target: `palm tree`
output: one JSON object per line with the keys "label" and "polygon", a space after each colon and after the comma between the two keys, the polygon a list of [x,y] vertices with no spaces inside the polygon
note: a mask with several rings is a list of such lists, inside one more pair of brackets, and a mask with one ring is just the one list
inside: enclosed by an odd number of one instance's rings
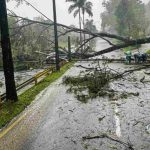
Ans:
{"label": "palm tree", "polygon": [[[82,7],[83,23],[83,29],[85,26],[85,13],[86,13],[90,16],[88,17],[92,17],[93,16],[92,9],[93,4],[89,1],[85,1],[84,5]],[[84,35],[84,42],[85,40],[85,33]],[[84,48],[85,50],[85,45]]]}
{"label": "palm tree", "polygon": [[93,19],[90,20],[88,19],[87,18],[84,26],[85,30],[88,30],[92,32],[97,32],[96,25],[95,27]]}
{"label": "palm tree", "polygon": [[[81,11],[85,13],[85,12],[89,12],[89,9],[87,9],[85,10],[86,9],[82,9],[87,5],[85,5],[87,1],[88,0],[66,0],[66,2],[72,2],[72,3],[69,8],[68,10],[70,14],[71,13],[74,11],[74,17],[76,17],[79,13],[79,26],[80,30],[82,28],[81,25],[82,27],[81,22]],[[82,44],[82,36],[80,31],[80,44]],[[89,3],[88,3],[87,7],[88,5],[88,8],[89,8]],[[91,4],[90,5],[91,7]]]}

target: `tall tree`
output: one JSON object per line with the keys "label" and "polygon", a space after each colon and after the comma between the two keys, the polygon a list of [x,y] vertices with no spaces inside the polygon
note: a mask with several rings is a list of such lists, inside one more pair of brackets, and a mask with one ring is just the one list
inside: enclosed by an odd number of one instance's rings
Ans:
{"label": "tall tree", "polygon": [[[83,29],[85,25],[85,13],[87,13],[91,18],[93,15],[92,8],[93,4],[89,1],[85,1],[84,5],[82,7],[83,23]],[[84,35],[84,42],[85,40],[85,33]],[[84,46],[84,48],[85,48],[85,47]]]}
{"label": "tall tree", "polygon": [[103,12],[101,16],[102,20],[102,27],[104,31],[117,33],[122,36],[126,36],[134,38],[138,37],[142,37],[145,35],[145,31],[147,24],[146,25],[145,12],[145,7],[141,0],[110,0],[106,1],[104,0],[103,2],[103,6],[104,6],[106,10]]}
{"label": "tall tree", "polygon": [[117,8],[115,13],[117,21],[117,28],[116,28],[119,34],[122,35],[135,38],[143,36],[145,32],[144,33],[145,27],[145,9],[144,5],[141,0],[121,0]]}
{"label": "tall tree", "polygon": [[116,20],[117,18],[117,22],[116,26],[117,26],[116,28],[119,34],[121,35],[125,35],[126,33],[130,33],[131,28],[131,24],[130,20],[131,18],[129,10],[129,0],[121,0],[121,1],[118,6],[115,12],[116,17],[117,16]]}
{"label": "tall tree", "polygon": [[59,71],[60,70],[59,61],[59,56],[58,43],[58,35],[57,22],[56,8],[56,5],[55,0],[53,0],[53,11],[54,25],[54,29],[55,43],[55,52],[56,66],[56,70]]}
{"label": "tall tree", "polygon": [[117,7],[118,7],[120,0],[107,0],[109,1],[103,0],[102,4],[105,9],[105,10],[101,15],[102,22],[101,25],[103,31],[105,31],[113,33],[115,32],[116,24],[116,19],[115,12]]}
{"label": "tall tree", "polygon": [[85,1],[85,2],[81,9],[82,9],[83,21],[83,26],[84,28],[85,20],[85,13],[87,13],[91,18],[93,15],[92,8],[93,4],[89,1]]}
{"label": "tall tree", "polygon": [[[84,5],[86,1],[87,0],[66,0],[66,2],[71,2],[72,3],[69,8],[68,11],[70,13],[72,13],[74,10],[74,17],[76,17],[79,13],[79,26],[80,30],[82,27],[81,22],[82,24],[81,17],[81,10]],[[80,46],[82,43],[82,35],[80,31]]]}
{"label": "tall tree", "polygon": [[6,99],[12,101],[16,101],[18,100],[17,95],[15,84],[14,76],[14,72],[13,61],[12,57],[11,46],[9,34],[8,23],[7,17],[6,2],[5,0],[0,0],[0,22],[1,38],[1,43],[3,59],[3,64],[5,80],[6,90]]}
{"label": "tall tree", "polygon": [[146,28],[146,32],[149,36],[150,32],[150,14],[149,16],[150,12],[150,0],[146,6],[145,5],[145,9],[146,13],[145,11],[145,17],[147,22],[146,23],[147,27]]}

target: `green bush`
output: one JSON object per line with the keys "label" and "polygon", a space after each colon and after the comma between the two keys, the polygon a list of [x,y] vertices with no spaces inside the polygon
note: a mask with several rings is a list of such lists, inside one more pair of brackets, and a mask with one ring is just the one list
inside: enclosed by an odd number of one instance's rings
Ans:
{"label": "green bush", "polygon": [[141,45],[134,45],[136,46],[131,46],[124,48],[123,47],[124,52],[128,51],[129,50],[133,50],[137,49],[141,47]]}
{"label": "green bush", "polygon": [[[87,103],[89,99],[107,95],[106,89],[110,80],[114,75],[110,73],[109,74],[102,72],[98,73],[96,72],[92,74],[86,74],[86,75],[82,77],[82,76],[73,77],[67,76],[69,77],[64,77],[63,82],[65,85],[69,85],[71,87],[68,90],[68,92],[73,92],[76,96],[76,98],[80,101],[84,103]],[[85,91],[87,91],[86,94],[85,96]]]}
{"label": "green bush", "polygon": [[150,54],[150,50],[147,50],[146,53],[149,54]]}

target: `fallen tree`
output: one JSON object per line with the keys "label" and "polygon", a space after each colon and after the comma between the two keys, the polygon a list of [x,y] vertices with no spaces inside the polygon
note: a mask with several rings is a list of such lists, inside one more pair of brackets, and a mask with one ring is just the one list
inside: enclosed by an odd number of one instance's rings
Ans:
{"label": "fallen tree", "polygon": [[[90,35],[91,37],[85,40],[80,46],[76,48],[74,55],[78,56],[82,56],[84,58],[88,58],[101,55],[107,53],[120,49],[131,46],[136,45],[150,43],[150,37],[146,37],[139,39],[131,39],[128,37],[123,37],[118,35],[106,33],[102,32],[94,33],[86,29],[80,29],[75,27],[69,26],[63,24],[57,23],[57,25],[62,27],[66,30],[65,31],[64,33],[60,33],[59,36],[60,37],[72,32],[78,33],[82,32],[84,34]],[[88,54],[87,51],[86,51],[81,54],[79,51],[82,47],[86,45],[89,41],[93,40],[95,38],[100,38],[106,41],[111,47],[108,48],[91,54]],[[54,24],[50,19],[51,23],[46,22],[42,22],[33,20],[26,18],[24,18],[20,16],[9,14],[9,16],[19,18],[23,20],[27,20],[27,21],[44,25],[49,26],[53,26]],[[108,39],[115,39],[121,42],[121,44],[114,44]],[[31,24],[30,22],[29,25]]]}
{"label": "fallen tree", "polygon": [[139,44],[143,44],[150,43],[150,37],[148,37],[146,38],[134,40],[131,40],[123,44],[121,44],[115,45],[106,49],[96,52],[92,54],[84,54],[84,58],[88,58],[101,55],[107,53],[120,49],[135,45]]}

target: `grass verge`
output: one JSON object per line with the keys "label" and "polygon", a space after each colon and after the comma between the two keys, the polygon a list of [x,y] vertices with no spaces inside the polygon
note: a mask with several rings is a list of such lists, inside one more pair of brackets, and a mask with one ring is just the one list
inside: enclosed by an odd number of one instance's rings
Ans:
{"label": "grass verge", "polygon": [[53,82],[63,75],[67,70],[73,66],[74,62],[70,62],[72,63],[68,63],[61,68],[60,71],[61,72],[55,72],[50,75],[46,77],[40,82],[36,85],[32,87],[20,95],[19,96],[19,101],[14,103],[6,102],[0,107],[0,129],[10,122],[10,121],[24,110],[27,106],[31,104],[31,103],[35,98],[37,94],[38,94],[47,87]]}
{"label": "grass verge", "polygon": [[126,52],[130,50],[131,51],[137,49],[141,47],[141,45],[134,45],[136,46],[131,46],[124,48],[123,47],[124,52]]}
{"label": "grass verge", "polygon": [[147,50],[146,53],[149,54],[150,54],[150,50]]}

